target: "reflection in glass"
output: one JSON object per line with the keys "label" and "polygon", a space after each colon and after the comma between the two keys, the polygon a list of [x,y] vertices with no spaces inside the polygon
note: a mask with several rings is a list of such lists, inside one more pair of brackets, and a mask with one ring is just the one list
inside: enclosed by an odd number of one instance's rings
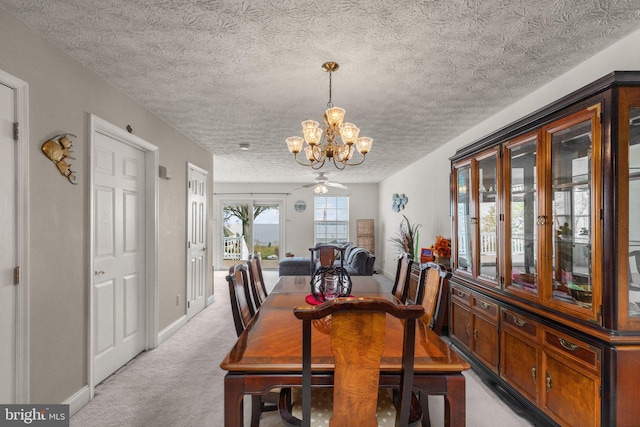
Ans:
{"label": "reflection in glass", "polygon": [[511,182],[506,184],[510,191],[510,204],[507,208],[510,214],[510,241],[511,263],[511,286],[534,294],[538,294],[537,226],[536,221],[538,208],[536,170],[536,148],[537,140],[533,139],[524,143],[510,147],[508,151],[510,168],[509,175]]}
{"label": "reflection in glass", "polygon": [[472,271],[471,235],[472,231],[470,211],[470,166],[464,166],[457,169],[457,216],[458,220],[457,225],[457,240],[456,244],[457,256],[457,269],[470,272]]}
{"label": "reflection in glass", "polygon": [[637,213],[640,212],[640,108],[630,108],[629,151],[629,201],[628,199],[629,224],[629,317],[640,317],[640,221],[637,220]]}
{"label": "reflection in glass", "polygon": [[496,160],[496,155],[482,159],[478,162],[479,182],[479,217],[480,245],[480,276],[495,280],[498,278],[497,256],[498,250],[497,228],[498,220],[498,211],[496,195],[497,188],[496,175],[497,171]]}
{"label": "reflection in glass", "polygon": [[591,293],[592,272],[591,263],[591,152],[592,148],[591,121],[586,121],[554,133],[551,140],[552,150],[552,206],[553,252],[552,263],[554,288],[553,293],[554,298],[573,303],[586,308],[592,308]]}

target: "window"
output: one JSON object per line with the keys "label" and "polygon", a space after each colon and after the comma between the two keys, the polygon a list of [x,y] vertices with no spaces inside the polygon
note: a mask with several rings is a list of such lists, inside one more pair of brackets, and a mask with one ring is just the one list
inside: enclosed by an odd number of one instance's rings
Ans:
{"label": "window", "polygon": [[315,229],[315,244],[334,243],[347,243],[349,235],[349,197],[315,197],[314,217]]}

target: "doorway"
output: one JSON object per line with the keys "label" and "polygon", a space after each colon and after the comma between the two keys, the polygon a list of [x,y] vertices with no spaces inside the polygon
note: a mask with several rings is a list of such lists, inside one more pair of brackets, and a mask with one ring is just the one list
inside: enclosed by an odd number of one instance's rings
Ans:
{"label": "doorway", "polygon": [[220,252],[223,258],[217,263],[226,269],[242,260],[247,261],[249,253],[260,252],[262,257],[262,268],[277,268],[279,259],[284,256],[284,231],[282,226],[283,220],[283,208],[284,202],[280,200],[228,200],[221,201],[222,235],[222,246]]}
{"label": "doorway", "polygon": [[156,238],[155,234],[157,171],[157,148],[145,141],[96,117],[91,115],[91,250],[90,361],[90,373],[92,392],[93,387],[145,349],[154,348],[156,343],[155,304]]}
{"label": "doorway", "polygon": [[0,156],[2,163],[0,170],[0,238],[2,245],[0,251],[0,343],[0,403],[24,403],[28,401],[29,392],[28,387],[28,286],[26,261],[28,252],[26,234],[28,219],[26,192],[27,173],[28,125],[27,84],[5,73],[0,70]]}

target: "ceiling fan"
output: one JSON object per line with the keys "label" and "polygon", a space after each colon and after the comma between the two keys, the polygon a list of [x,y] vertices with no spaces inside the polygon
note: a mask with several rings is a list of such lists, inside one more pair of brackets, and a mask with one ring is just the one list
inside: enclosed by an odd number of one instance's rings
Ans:
{"label": "ceiling fan", "polygon": [[325,172],[318,172],[318,176],[315,180],[315,183],[303,185],[302,188],[314,187],[314,192],[320,194],[324,194],[328,192],[328,187],[343,189],[347,189],[348,187],[342,184],[333,182],[329,182],[328,178],[325,176]]}

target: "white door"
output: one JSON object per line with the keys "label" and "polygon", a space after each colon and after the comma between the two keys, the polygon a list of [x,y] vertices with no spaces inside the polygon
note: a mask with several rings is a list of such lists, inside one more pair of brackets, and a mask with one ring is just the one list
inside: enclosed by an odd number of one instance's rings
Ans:
{"label": "white door", "polygon": [[207,232],[206,226],[207,214],[207,172],[193,165],[188,164],[187,235],[187,255],[187,319],[191,318],[205,307],[205,292],[207,268],[206,263],[207,258],[206,254]]}
{"label": "white door", "polygon": [[145,153],[139,149],[97,131],[94,136],[94,184],[93,188],[94,218],[93,240],[94,244],[93,320],[94,385],[98,383],[145,349],[146,334],[145,289],[146,285],[145,186],[146,176]]}
{"label": "white door", "polygon": [[0,158],[2,162],[0,169],[0,240],[2,244],[0,248],[0,402],[7,403],[16,403],[16,319],[17,289],[14,283],[14,270],[17,265],[16,238],[16,160],[15,147],[16,143],[13,138],[13,125],[15,121],[15,90],[0,83]]}

